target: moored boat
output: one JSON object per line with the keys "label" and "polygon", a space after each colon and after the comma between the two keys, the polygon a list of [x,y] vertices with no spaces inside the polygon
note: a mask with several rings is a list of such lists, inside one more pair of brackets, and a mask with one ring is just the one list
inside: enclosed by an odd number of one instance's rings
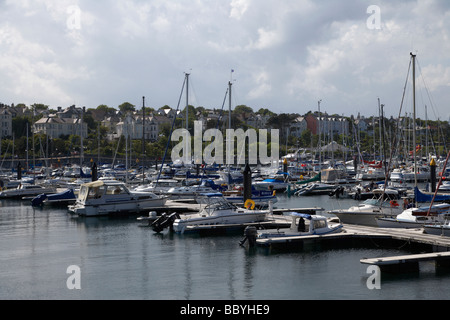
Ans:
{"label": "moored boat", "polygon": [[13,189],[8,189],[1,192],[0,193],[0,198],[5,199],[9,198],[10,199],[20,199],[30,197],[34,197],[40,194],[45,193],[55,193],[56,189],[52,187],[45,187],[40,185],[30,184],[20,184],[17,188]]}
{"label": "moored boat", "polygon": [[186,215],[180,218],[175,219],[172,226],[174,232],[179,233],[183,233],[191,231],[195,231],[200,228],[205,229],[213,229],[220,226],[221,227],[227,226],[232,227],[238,227],[250,223],[254,223],[263,222],[267,220],[270,210],[266,210],[250,209],[238,207],[232,204],[221,197],[217,197],[216,199],[210,198],[210,203],[207,205],[197,213]]}
{"label": "moored boat", "polygon": [[405,210],[400,214],[394,218],[387,218],[385,217],[376,219],[379,227],[388,228],[420,228],[427,224],[439,223],[443,223],[449,218],[450,214],[450,204],[437,204],[430,207],[426,206],[418,208],[409,208]]}
{"label": "moored boat", "polygon": [[376,218],[395,217],[401,213],[402,213],[403,209],[396,199],[384,199],[383,190],[380,190],[374,198],[367,200],[356,206],[353,206],[347,209],[332,210],[328,212],[337,216],[343,224],[344,223],[378,227]]}
{"label": "moored boat", "polygon": [[137,192],[129,190],[124,183],[117,181],[100,180],[81,185],[78,197],[75,203],[68,207],[70,212],[83,216],[95,216],[125,213],[137,213],[145,211],[149,211],[155,208],[164,207],[167,197],[157,195],[150,192]]}
{"label": "moored boat", "polygon": [[286,239],[287,242],[289,237],[294,237],[316,235],[323,235],[341,232],[343,227],[342,223],[329,223],[330,219],[326,217],[318,215],[312,215],[301,213],[291,213],[292,221],[290,228],[284,229],[258,230],[256,242],[260,244],[268,244],[272,238],[276,238],[278,243],[282,239]]}

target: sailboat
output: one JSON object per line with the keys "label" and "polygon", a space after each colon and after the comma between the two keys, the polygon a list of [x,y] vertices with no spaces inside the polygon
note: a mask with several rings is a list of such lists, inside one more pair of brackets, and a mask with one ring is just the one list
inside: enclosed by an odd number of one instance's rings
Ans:
{"label": "sailboat", "polygon": [[[377,221],[382,218],[387,219],[394,219],[403,212],[403,208],[399,204],[396,199],[390,199],[384,200],[386,194],[384,190],[380,190],[381,196],[377,199],[366,200],[365,202],[358,206],[354,206],[345,210],[333,210],[328,213],[337,215],[341,221],[341,222],[346,223],[363,225],[374,226],[378,226]],[[416,101],[415,92],[415,55],[411,53],[413,68],[413,97],[414,119],[414,128],[416,123],[415,106]],[[414,148],[413,152],[415,173],[417,172],[416,155],[416,151]],[[385,185],[386,187],[387,172],[385,172]],[[415,130],[413,130],[413,139],[415,142]],[[414,185],[417,186],[417,178]]]}

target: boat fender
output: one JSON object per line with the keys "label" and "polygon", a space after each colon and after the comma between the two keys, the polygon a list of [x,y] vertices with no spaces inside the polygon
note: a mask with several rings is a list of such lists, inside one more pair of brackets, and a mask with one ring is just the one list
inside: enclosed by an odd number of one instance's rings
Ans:
{"label": "boat fender", "polygon": [[255,207],[255,202],[253,200],[249,199],[247,199],[244,204],[244,206],[245,208],[253,210]]}

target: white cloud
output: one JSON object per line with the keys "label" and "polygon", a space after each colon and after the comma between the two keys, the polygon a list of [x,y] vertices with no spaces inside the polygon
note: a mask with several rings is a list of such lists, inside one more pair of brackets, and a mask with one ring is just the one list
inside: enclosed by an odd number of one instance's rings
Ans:
{"label": "white cloud", "polygon": [[232,0],[230,5],[231,7],[230,17],[236,19],[236,20],[240,20],[248,9],[248,8],[250,4],[250,0]]}
{"label": "white cloud", "polygon": [[[76,0],[53,1],[49,0],[6,0],[0,4],[0,66],[3,102],[34,101],[33,97],[48,96],[48,104],[59,105],[75,101],[91,107],[104,103],[115,107],[125,101],[151,96],[150,103],[157,107],[167,104],[174,106],[185,71],[192,69],[191,80],[195,85],[197,99],[206,107],[218,107],[232,67],[236,70],[235,92],[245,92],[238,104],[247,104],[253,108],[270,107],[276,112],[303,112],[315,108],[318,98],[324,99],[323,107],[349,115],[362,106],[372,105],[378,96],[395,110],[400,100],[408,66],[410,50],[418,53],[418,60],[442,117],[448,115],[450,52],[450,3],[434,0],[404,0],[379,4],[381,11],[381,30],[368,30],[366,23],[368,2],[328,0],[324,1],[296,0],[281,1],[267,0],[207,0],[153,1],[129,0],[119,2]],[[67,8],[74,5],[81,9],[81,27],[70,30],[67,26]],[[360,111],[371,113],[370,107]]]}

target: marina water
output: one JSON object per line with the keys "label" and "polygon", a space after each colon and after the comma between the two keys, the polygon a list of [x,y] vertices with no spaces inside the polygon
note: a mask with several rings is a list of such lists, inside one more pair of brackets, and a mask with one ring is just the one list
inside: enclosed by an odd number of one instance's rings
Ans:
{"label": "marina water", "polygon": [[[421,264],[419,273],[396,275],[382,275],[380,289],[369,289],[367,266],[360,263],[360,259],[403,254],[402,248],[383,248],[374,243],[373,247],[332,249],[310,248],[274,251],[266,248],[251,248],[238,246],[244,233],[217,235],[183,235],[173,234],[166,230],[161,234],[155,234],[151,228],[141,226],[135,219],[139,216],[117,217],[98,217],[84,218],[70,215],[66,208],[33,208],[28,201],[15,201],[3,200],[0,204],[0,300],[42,299],[61,300],[97,299],[108,300],[124,299],[143,300],[243,300],[380,299],[446,299],[450,297],[450,271],[435,268],[433,262]],[[322,207],[327,210],[349,207],[357,202],[350,199],[333,199],[328,196],[290,197],[280,194],[276,208]],[[79,288],[70,288],[71,266],[79,267]]]}

